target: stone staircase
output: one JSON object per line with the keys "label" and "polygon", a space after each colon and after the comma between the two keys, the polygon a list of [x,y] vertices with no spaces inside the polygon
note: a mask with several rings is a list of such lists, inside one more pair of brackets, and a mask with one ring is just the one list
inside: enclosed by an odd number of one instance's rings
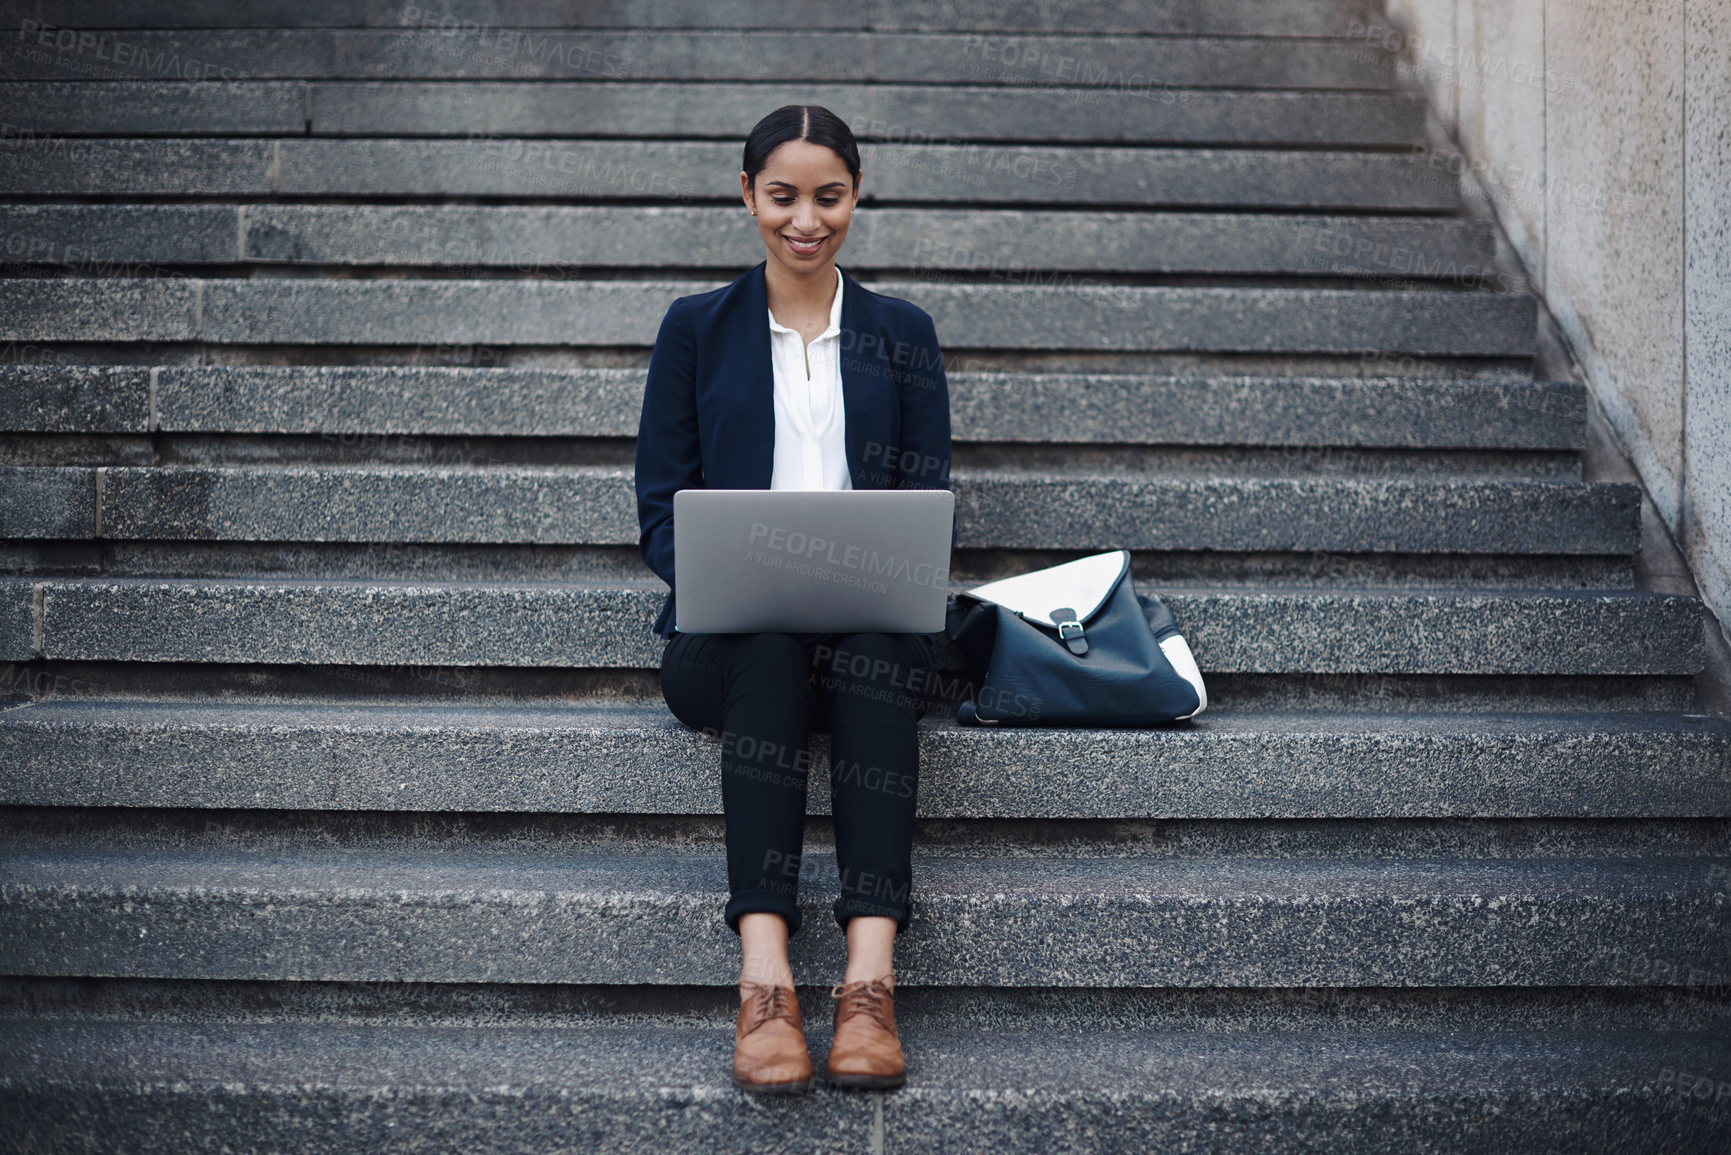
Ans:
{"label": "stone staircase", "polygon": [[[1585,478],[1589,396],[1537,360],[1538,307],[1387,54],[1353,34],[1369,14],[1359,0],[812,4],[730,0],[1,3],[0,560],[0,1095],[9,1150],[1716,1151],[1731,1147],[1731,726],[1700,705],[1701,605],[1642,587],[1639,487]],[[1131,548],[1137,584],[1172,604],[1209,680],[1211,708],[1196,724],[1146,731],[959,730],[941,712],[923,727],[915,924],[897,950],[908,1088],[762,1103],[727,1084],[737,948],[718,918],[725,891],[715,742],[679,727],[659,700],[650,625],[664,589],[639,561],[630,469],[647,349],[672,298],[730,280],[763,254],[736,201],[739,143],[761,114],[787,101],[824,102],[865,142],[865,194],[841,264],[932,313],[949,358],[961,587],[1108,548]],[[839,962],[825,774],[815,773],[797,969],[819,1058]]]}

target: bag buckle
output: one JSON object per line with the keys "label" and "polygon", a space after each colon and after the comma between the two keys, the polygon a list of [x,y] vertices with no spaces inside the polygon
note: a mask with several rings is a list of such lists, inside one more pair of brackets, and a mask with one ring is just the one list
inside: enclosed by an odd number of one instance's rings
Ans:
{"label": "bag buckle", "polygon": [[1049,617],[1056,624],[1060,639],[1064,641],[1071,652],[1077,655],[1082,655],[1088,652],[1089,647],[1085,637],[1085,630],[1073,608],[1059,608],[1050,612]]}

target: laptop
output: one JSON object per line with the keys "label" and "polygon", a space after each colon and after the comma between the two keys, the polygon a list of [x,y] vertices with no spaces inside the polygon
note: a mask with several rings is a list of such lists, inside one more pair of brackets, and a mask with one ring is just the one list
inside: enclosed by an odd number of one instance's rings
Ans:
{"label": "laptop", "polygon": [[676,629],[693,633],[791,632],[855,632],[934,633],[944,628],[955,495],[946,490],[736,490],[692,488],[674,493]]}

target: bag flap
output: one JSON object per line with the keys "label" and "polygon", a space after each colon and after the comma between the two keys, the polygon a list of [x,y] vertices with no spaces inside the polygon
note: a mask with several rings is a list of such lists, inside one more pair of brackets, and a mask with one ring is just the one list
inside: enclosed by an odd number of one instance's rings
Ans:
{"label": "bag flap", "polygon": [[1025,620],[1055,628],[1056,624],[1049,616],[1053,610],[1067,607],[1074,610],[1078,619],[1084,623],[1098,611],[1130,569],[1130,551],[1119,549],[974,587],[964,592],[971,596],[1003,606],[1021,615]]}

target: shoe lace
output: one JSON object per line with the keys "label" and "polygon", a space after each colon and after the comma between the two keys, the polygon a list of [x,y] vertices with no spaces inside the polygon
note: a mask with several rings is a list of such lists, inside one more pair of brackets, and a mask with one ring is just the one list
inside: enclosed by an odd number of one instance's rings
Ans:
{"label": "shoe lace", "polygon": [[794,1019],[793,1002],[794,993],[792,989],[774,984],[752,984],[747,997],[750,1019],[749,1034],[775,1018]]}
{"label": "shoe lace", "polygon": [[888,1015],[893,987],[886,978],[834,985],[830,992],[831,998],[838,1000],[837,1025],[857,1015],[867,1015],[886,1031],[894,1034],[895,1029]]}

